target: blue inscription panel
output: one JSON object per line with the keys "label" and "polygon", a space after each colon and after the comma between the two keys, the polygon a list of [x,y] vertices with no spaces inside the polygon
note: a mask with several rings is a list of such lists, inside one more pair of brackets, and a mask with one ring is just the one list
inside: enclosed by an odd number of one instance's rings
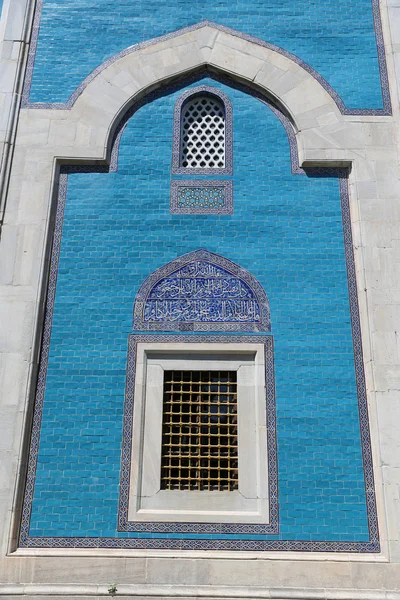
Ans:
{"label": "blue inscription panel", "polygon": [[258,282],[250,274],[245,272],[241,267],[222,257],[202,250],[181,257],[158,270],[145,281],[136,298],[134,312],[134,328],[156,330],[243,331],[270,331],[270,321],[268,301],[264,291]]}

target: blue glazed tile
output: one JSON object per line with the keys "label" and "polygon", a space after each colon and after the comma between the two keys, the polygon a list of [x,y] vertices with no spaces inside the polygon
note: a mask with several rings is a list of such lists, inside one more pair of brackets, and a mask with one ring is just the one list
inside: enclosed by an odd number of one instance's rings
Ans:
{"label": "blue glazed tile", "polygon": [[[173,108],[180,91],[173,91],[140,108],[128,122],[121,139],[117,172],[69,174],[54,308],[36,476],[30,526],[31,535],[57,539],[56,545],[84,544],[73,539],[93,536],[98,544],[136,543],[140,540],[173,540],[221,543],[221,549],[240,541],[249,549],[273,549],[275,542],[308,543],[325,542],[325,549],[348,551],[348,543],[357,543],[358,551],[377,551],[376,534],[370,541],[361,442],[369,441],[364,419],[361,438],[349,300],[339,178],[292,174],[289,141],[277,116],[256,98],[212,80],[204,81],[223,90],[232,100],[234,119],[234,162],[235,214],[230,216],[169,214]],[[117,531],[123,415],[128,342],[132,329],[135,296],[147,277],[166,264],[202,247],[241,266],[252,274],[268,295],[274,339],[278,445],[280,536],[194,534]]]}
{"label": "blue glazed tile", "polygon": [[[33,68],[31,102],[65,102],[82,80],[103,62],[129,46],[167,34],[207,19],[276,45],[294,54],[318,72],[334,89],[350,109],[378,109],[382,107],[379,65],[385,70],[378,0],[341,0],[331,1],[321,0],[311,3],[294,0],[288,5],[276,0],[267,3],[263,0],[242,0],[233,4],[227,0],[216,4],[214,0],[189,0],[183,7],[180,0],[160,4],[157,0],[120,0],[112,4],[107,0],[101,0],[90,6],[83,0],[70,0],[67,4],[61,0],[44,0],[42,16],[40,20],[41,2],[38,2],[35,33],[40,25],[36,62],[30,61],[28,72]],[[376,36],[374,30],[375,18]]]}

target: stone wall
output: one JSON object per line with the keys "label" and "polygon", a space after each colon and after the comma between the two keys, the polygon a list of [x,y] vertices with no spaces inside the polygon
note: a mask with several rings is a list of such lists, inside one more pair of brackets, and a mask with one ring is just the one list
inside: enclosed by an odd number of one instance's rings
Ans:
{"label": "stone wall", "polygon": [[[2,188],[7,201],[2,234],[2,427],[2,544],[1,579],[3,596],[100,597],[115,582],[120,596],[328,598],[399,596],[399,486],[397,374],[397,198],[400,191],[398,168],[398,87],[395,70],[397,6],[381,6],[394,115],[351,115],[312,74],[287,55],[207,24],[118,56],[81,87],[70,106],[22,107],[17,125],[12,109],[3,112],[13,125],[11,136],[4,132],[12,178]],[[276,357],[281,533],[240,547],[210,550],[180,543],[163,550],[152,533],[146,538],[115,532],[118,485],[118,464],[127,337],[132,330],[133,297],[146,276],[172,259],[200,247],[226,256],[255,275],[269,296]],[[180,92],[199,81],[185,82],[181,79],[206,68],[217,75],[204,81],[227,92],[234,109],[233,215],[170,215],[169,195],[173,105]],[[32,531],[40,544],[18,544],[18,538],[43,324],[48,276],[55,299],[45,403]],[[351,343],[355,341],[356,372],[361,349],[354,300],[358,300],[367,398],[359,405],[362,425],[368,407],[375,494],[361,485],[366,473],[364,428],[362,473]],[[32,5],[4,4],[13,25],[21,13],[20,28],[3,41],[3,49],[23,42],[32,20]],[[7,59],[15,70],[3,81],[1,90],[18,108],[20,72],[27,57],[25,51]],[[157,88],[159,94],[132,115],[121,137],[117,167],[113,144],[122,115]],[[380,545],[371,546],[371,520],[366,527],[365,494],[369,503],[376,500]],[[69,171],[63,236],[56,211],[59,182],[65,187],[65,172]],[[340,482],[351,481],[345,509],[330,476],[334,470]],[[52,241],[61,246],[57,288],[54,279],[54,261],[49,269]],[[95,423],[99,430],[79,448],[81,430]],[[338,175],[348,173],[348,184],[341,188],[345,219],[342,227]],[[345,250],[355,270],[357,288],[345,272]],[[83,532],[87,548],[69,542]],[[80,410],[76,410],[71,381],[79,391]],[[126,542],[111,545],[96,540],[115,537]],[[274,99],[272,111],[255,96]],[[301,487],[296,484],[300,452],[302,460]],[[343,385],[348,395],[341,411],[333,410],[343,398]],[[77,356],[81,356],[82,372],[72,372]],[[41,424],[34,421],[33,447]],[[99,480],[107,470],[107,485]],[[181,83],[167,89],[175,78]]]}

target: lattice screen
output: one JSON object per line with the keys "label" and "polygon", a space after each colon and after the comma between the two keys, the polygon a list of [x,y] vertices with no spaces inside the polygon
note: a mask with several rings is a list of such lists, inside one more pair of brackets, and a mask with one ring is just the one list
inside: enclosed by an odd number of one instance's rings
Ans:
{"label": "lattice screen", "polygon": [[238,489],[238,451],[237,428],[237,371],[164,371],[163,431],[162,444],[161,488],[168,490],[231,491]]}
{"label": "lattice screen", "polygon": [[225,110],[222,102],[213,96],[201,95],[190,100],[185,105],[182,112],[181,145],[181,153],[180,166],[188,168],[225,168]]}

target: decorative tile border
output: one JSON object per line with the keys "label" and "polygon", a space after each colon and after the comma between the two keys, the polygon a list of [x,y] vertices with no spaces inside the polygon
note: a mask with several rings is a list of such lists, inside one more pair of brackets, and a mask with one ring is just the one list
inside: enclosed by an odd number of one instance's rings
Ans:
{"label": "decorative tile border", "polygon": [[349,293],[351,322],[353,338],[353,343],[355,370],[360,424],[360,431],[366,495],[367,513],[370,540],[379,545],[379,528],[376,503],[373,465],[368,408],[363,357],[362,340],[357,290],[357,286],[350,213],[348,180],[345,169],[341,172],[340,183],[340,191],[342,210],[342,216],[348,285]]}
{"label": "decorative tile border", "polygon": [[171,33],[129,47],[118,53],[94,69],[79,85],[65,103],[53,103],[49,102],[33,103],[29,101],[40,28],[40,23],[44,0],[37,0],[32,30],[31,39],[21,103],[22,108],[69,109],[87,86],[99,73],[124,56],[147,47],[199,29],[206,26],[212,27],[220,31],[269,49],[290,59],[304,69],[319,82],[332,98],[342,113],[346,115],[371,115],[380,116],[392,114],[392,110],[387,67],[380,11],[379,0],[371,0],[374,26],[377,48],[383,103],[383,109],[348,109],[339,95],[325,79],[307,63],[293,54],[275,45],[257,38],[207,20]]}
{"label": "decorative tile border", "polygon": [[[251,273],[229,260],[219,255],[202,249],[183,255],[161,267],[147,277],[139,289],[135,299],[134,308],[133,330],[172,331],[211,331],[215,332],[222,331],[239,331],[249,333],[253,331],[270,332],[271,328],[269,304],[265,291]],[[194,266],[196,262],[205,262],[210,268],[215,267],[224,272],[225,277],[235,279],[246,288],[250,296],[250,300],[256,307],[253,321],[229,320],[221,320],[217,317],[208,321],[204,321],[194,316],[187,320],[172,320],[168,321],[165,317],[161,320],[151,320],[146,318],[146,307],[154,288],[185,267]],[[210,303],[216,300],[211,298],[204,301]],[[173,302],[173,298],[168,298],[167,302]]]}
{"label": "decorative tile border", "polygon": [[203,550],[270,552],[344,553],[361,554],[380,553],[380,547],[379,542],[318,542],[298,541],[264,540],[200,539],[171,538],[159,537],[155,534],[150,538],[96,538],[92,537],[80,538],[57,537],[41,538],[29,538],[24,545],[20,543],[20,547],[29,548],[53,549],[58,548],[114,549],[173,550]]}
{"label": "decorative tile border", "polygon": [[[176,334],[133,334],[129,336],[123,434],[120,487],[120,498],[118,514],[118,531],[162,533],[221,534],[279,534],[278,477],[276,437],[276,414],[273,347],[273,337],[257,335],[234,335],[202,334],[198,335]],[[133,425],[134,407],[134,395],[137,343],[164,343],[263,343],[265,348],[266,423],[267,431],[268,463],[269,511],[269,524],[224,523],[146,522],[134,522],[128,520]]]}
{"label": "decorative tile border", "polygon": [[[225,175],[233,175],[233,115],[231,102],[227,95],[217,88],[206,85],[201,85],[184,92],[176,101],[174,110],[173,133],[172,170],[172,174]],[[218,97],[224,105],[225,111],[225,168],[190,168],[180,167],[181,131],[181,116],[182,108],[186,101],[192,96],[200,95],[202,92]]]}
{"label": "decorative tile border", "polygon": [[233,215],[233,181],[207,180],[171,180],[171,191],[170,210],[171,214],[198,214],[205,215],[209,214],[220,215]]}
{"label": "decorative tile border", "polygon": [[43,333],[41,345],[41,352],[32,427],[24,500],[21,519],[20,538],[20,545],[25,546],[29,533],[31,510],[33,499],[41,426],[44,397],[46,382],[47,368],[50,348],[51,332],[53,314],[57,280],[59,256],[60,252],[68,178],[66,174],[60,174],[59,181],[58,198],[53,241],[45,311]]}
{"label": "decorative tile border", "polygon": [[[53,312],[68,174],[78,172],[104,172],[117,169],[118,143],[127,121],[143,102],[138,103],[128,111],[118,126],[114,139],[110,168],[103,166],[64,166],[60,175],[58,199],[47,295],[45,317],[35,403],[24,500],[22,511],[20,534],[20,548],[110,548],[204,550],[269,551],[356,553],[380,553],[380,547],[371,444],[363,358],[362,343],[350,215],[347,169],[321,168],[304,170],[299,167],[296,141],[292,125],[285,115],[266,98],[243,85],[237,84],[226,77],[219,80],[256,97],[270,108],[282,123],[288,136],[293,173],[317,177],[334,177],[339,179],[350,309],[360,424],[362,454],[364,470],[369,542],[306,541],[278,540],[182,539],[156,537],[164,535],[153,533],[151,538],[106,538],[30,537],[29,533],[40,433]],[[196,77],[205,76],[201,74],[188,79],[189,83]],[[147,102],[156,96],[148,95]],[[174,89],[181,84],[174,84]]]}

